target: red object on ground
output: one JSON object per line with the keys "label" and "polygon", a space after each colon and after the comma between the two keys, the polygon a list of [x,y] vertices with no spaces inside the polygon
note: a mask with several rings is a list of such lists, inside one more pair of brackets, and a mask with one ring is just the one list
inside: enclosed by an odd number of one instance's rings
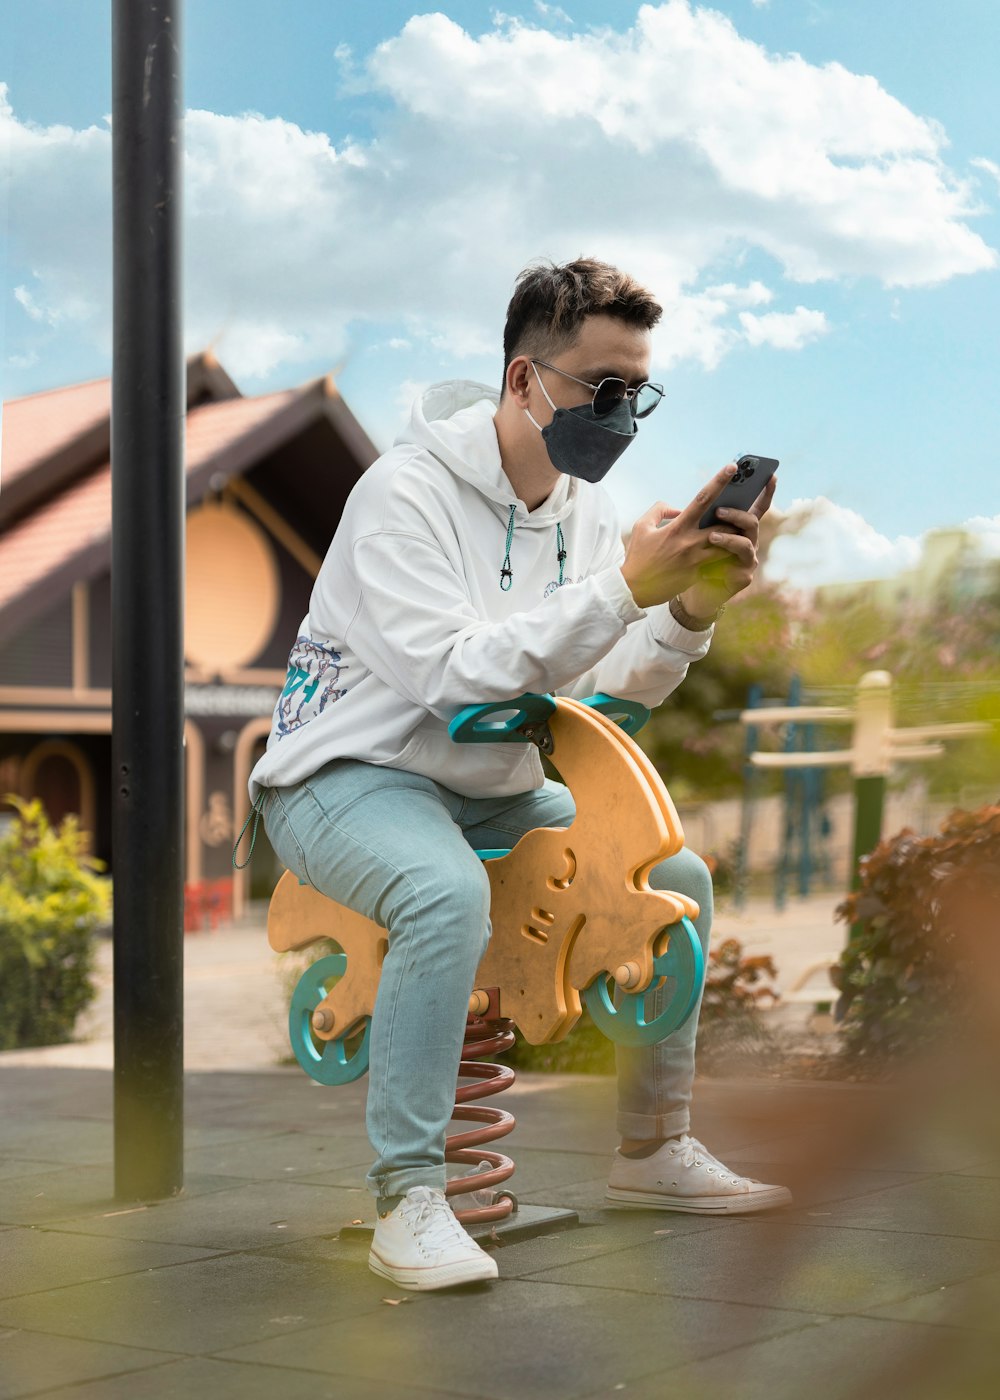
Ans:
{"label": "red object on ground", "polygon": [[185,885],[184,898],[184,933],[201,931],[206,920],[211,930],[216,930],[223,923],[231,922],[232,916],[232,880],[227,877],[213,881],[192,882]]}

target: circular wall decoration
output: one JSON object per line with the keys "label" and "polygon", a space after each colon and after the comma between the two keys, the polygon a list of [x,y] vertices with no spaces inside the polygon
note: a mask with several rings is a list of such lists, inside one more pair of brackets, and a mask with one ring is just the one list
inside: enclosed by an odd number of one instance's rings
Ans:
{"label": "circular wall decoration", "polygon": [[278,615],[280,595],[279,569],[271,543],[259,526],[241,511],[225,503],[209,502],[191,510],[187,515],[186,540],[185,655],[193,665],[214,675],[252,663],[270,640]]}

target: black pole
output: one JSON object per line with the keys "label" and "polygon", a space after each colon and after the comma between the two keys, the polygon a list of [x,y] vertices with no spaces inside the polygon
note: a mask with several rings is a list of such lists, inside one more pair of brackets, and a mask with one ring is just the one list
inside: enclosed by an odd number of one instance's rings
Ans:
{"label": "black pole", "polygon": [[180,167],[182,128],[180,0],[112,0],[113,352],[111,440],[112,472],[112,588],[114,971],[114,1048],[115,1196],[121,1200],[164,1198],[183,1186],[183,576],[185,372],[181,331]]}

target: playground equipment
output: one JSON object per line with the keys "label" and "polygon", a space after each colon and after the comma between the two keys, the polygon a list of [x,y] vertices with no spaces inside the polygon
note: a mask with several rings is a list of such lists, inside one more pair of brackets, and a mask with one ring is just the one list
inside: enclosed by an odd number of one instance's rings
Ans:
{"label": "playground equipment", "polygon": [[[576,802],[576,817],[569,827],[531,829],[509,850],[478,850],[490,877],[492,934],[470,1000],[460,1077],[474,1082],[458,1087],[454,1117],[480,1126],[447,1138],[446,1161],[476,1167],[488,1161],[490,1170],[453,1178],[446,1184],[449,1197],[490,1190],[508,1180],[515,1169],[510,1158],[480,1146],[512,1131],[514,1115],[469,1101],[497,1094],[514,1082],[512,1069],[478,1062],[511,1046],[515,1025],[532,1045],[561,1041],[579,1020],[585,1004],[597,1026],[613,1041],[630,1045],[656,1044],[684,1024],[697,1002],[706,971],[694,920],[699,908],[689,897],[649,887],[650,869],[683,846],[683,831],[670,797],[653,764],[630,736],[650,717],[646,707],[601,694],[582,701],[529,693],[511,701],[467,707],[448,726],[454,742],[531,742],[552,759]],[[319,959],[304,972],[293,994],[289,1018],[290,1039],[298,1062],[318,1082],[333,1085],[355,1080],[367,1070],[369,1026],[388,942],[384,928],[321,894],[286,871],[274,891],[268,915],[268,939],[275,952],[301,949],[327,938],[342,950]],[[516,1209],[516,1199],[506,1190],[486,1205],[455,1212],[465,1222],[500,1221]],[[663,985],[668,999],[659,1014],[646,1018],[647,993]]]}
{"label": "playground equipment", "polygon": [[850,748],[812,752],[752,752],[750,762],[757,767],[789,769],[849,766],[854,779],[855,816],[851,888],[856,889],[860,883],[859,862],[875,848],[881,838],[886,779],[894,763],[937,758],[946,752],[942,740],[986,734],[993,727],[987,722],[974,721],[895,728],[892,715],[892,676],[886,671],[865,672],[859,681],[855,707],[801,706],[758,708],[743,711],[738,718],[743,725],[761,725],[814,723],[852,726],[852,739]]}
{"label": "playground equipment", "polygon": [[[830,825],[825,806],[824,768],[816,764],[786,768],[784,776],[784,804],[782,840],[774,878],[774,900],[777,910],[785,907],[788,887],[794,877],[799,896],[809,896],[814,874],[828,874]],[[759,777],[753,756],[758,747],[757,720],[745,721],[744,776],[739,839],[737,843],[734,888],[734,905],[740,910],[746,904],[750,846]],[[784,727],[782,746],[785,753],[817,752],[815,724],[790,721]],[[749,690],[746,711],[717,711],[716,720],[736,720],[748,712],[781,707],[781,701],[764,698],[763,687],[754,683]],[[792,676],[784,709],[801,714],[801,678]]]}

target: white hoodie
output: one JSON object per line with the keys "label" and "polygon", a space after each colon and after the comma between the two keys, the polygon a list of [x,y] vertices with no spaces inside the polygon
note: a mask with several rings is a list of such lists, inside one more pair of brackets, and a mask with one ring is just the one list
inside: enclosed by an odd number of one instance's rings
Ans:
{"label": "white hoodie", "polygon": [[[527,691],[586,697],[600,691],[655,707],[682,682],[690,662],[706,654],[713,630],[686,631],[662,604],[644,610],[636,604],[620,570],[625,553],[614,504],[603,488],[563,474],[547,500],[529,513],[503,473],[493,416],[499,399],[495,390],[466,380],[433,385],[414,406],[409,426],[356,483],[314,585],[309,607],[289,656],[288,681],[276,705],[268,747],[249,778],[252,800],[262,787],[293,785],[339,756],[426,775],[464,796],[508,795],[540,787],[545,775],[533,743],[453,743],[447,724],[466,705],[512,699]],[[512,508],[514,525],[510,546],[511,587],[499,587]],[[562,526],[566,556],[563,586],[558,585],[557,524]]]}

